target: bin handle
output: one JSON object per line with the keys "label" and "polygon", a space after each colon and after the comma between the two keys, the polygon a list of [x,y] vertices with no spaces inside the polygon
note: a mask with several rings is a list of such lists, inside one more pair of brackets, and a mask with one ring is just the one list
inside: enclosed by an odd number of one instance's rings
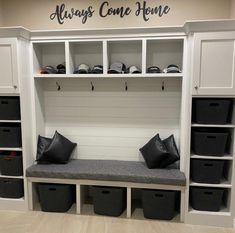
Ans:
{"label": "bin handle", "polygon": [[204,192],[204,194],[208,195],[212,195],[214,193],[212,192]]}
{"label": "bin handle", "polygon": [[10,161],[12,160],[12,157],[4,157],[3,160]]}
{"label": "bin handle", "polygon": [[215,136],[207,136],[208,139],[215,139],[217,137]]}
{"label": "bin handle", "polygon": [[56,188],[49,188],[49,191],[56,191]]}
{"label": "bin handle", "polygon": [[106,190],[102,191],[102,194],[109,194],[111,192],[109,191]]}
{"label": "bin handle", "polygon": [[1,104],[8,104],[8,101],[1,101]]}
{"label": "bin handle", "polygon": [[213,166],[213,164],[205,163],[204,166],[211,167]]}
{"label": "bin handle", "polygon": [[3,129],[3,132],[10,132],[10,129]]}
{"label": "bin handle", "polygon": [[220,105],[219,103],[210,103],[209,106],[216,107]]}
{"label": "bin handle", "polygon": [[9,183],[7,184],[12,183],[12,181],[8,181],[6,180],[2,182],[7,183]]}
{"label": "bin handle", "polygon": [[153,196],[158,197],[163,197],[163,194],[156,194]]}

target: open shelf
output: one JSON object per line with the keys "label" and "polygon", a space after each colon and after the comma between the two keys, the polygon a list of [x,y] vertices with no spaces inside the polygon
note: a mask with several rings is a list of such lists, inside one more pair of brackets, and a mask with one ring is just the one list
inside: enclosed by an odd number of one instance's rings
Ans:
{"label": "open shelf", "polygon": [[189,213],[192,214],[208,215],[212,215],[231,216],[231,212],[229,210],[226,206],[222,206],[220,211],[216,212],[210,211],[202,211],[193,209],[190,205],[189,209]]}
{"label": "open shelf", "polygon": [[21,120],[0,120],[0,123],[21,123]]}
{"label": "open shelf", "polygon": [[106,78],[182,78],[184,74],[180,73],[170,74],[164,74],[160,73],[162,74],[65,74],[38,74],[34,75],[34,78],[37,79],[41,79],[46,78],[44,79],[53,78],[67,78],[65,79],[72,78],[77,79],[82,78],[80,79],[93,78],[97,79]]}
{"label": "open shelf", "polygon": [[22,148],[10,148],[0,147],[0,150],[5,151],[3,150],[8,151],[22,151]]}
{"label": "open shelf", "polygon": [[79,64],[87,64],[90,68],[91,69],[96,65],[103,65],[103,46],[102,41],[94,41],[84,42],[80,41],[82,42],[70,42],[69,45],[69,51],[70,59],[69,64],[70,62],[70,69],[69,73],[72,74]]}
{"label": "open shelf", "polygon": [[200,183],[195,183],[197,182],[190,181],[190,186],[195,187],[206,187],[221,188],[232,188],[232,186],[231,182],[230,182],[227,180],[223,179],[220,184],[216,184]]}
{"label": "open shelf", "polygon": [[142,70],[142,40],[119,40],[117,41],[108,41],[108,49],[107,53],[108,57],[108,70],[112,63],[119,62],[125,64],[126,68],[133,65],[137,66],[138,68]]}
{"label": "open shelf", "polygon": [[233,160],[233,156],[231,154],[227,154],[223,156],[212,156],[198,155],[192,154],[190,158],[195,159],[205,159],[220,160]]}
{"label": "open shelf", "polygon": [[1,175],[0,173],[0,178],[9,178],[20,179],[24,179],[24,177],[22,176],[15,176]]}
{"label": "open shelf", "polygon": [[147,40],[146,68],[150,67],[151,66],[157,66],[162,70],[172,64],[177,65],[182,71],[183,55],[183,39],[174,39],[162,40],[158,40],[150,39],[152,40]]}
{"label": "open shelf", "polygon": [[35,42],[33,44],[33,54],[34,70],[34,74],[38,74],[40,73],[40,69],[45,66],[53,66],[55,69],[57,65],[65,62],[65,43],[63,42],[37,42],[39,43]]}
{"label": "open shelf", "polygon": [[198,124],[194,123],[193,122],[192,127],[206,127],[210,128],[208,127],[219,128],[235,128],[235,124],[222,124],[224,125],[216,124]]}

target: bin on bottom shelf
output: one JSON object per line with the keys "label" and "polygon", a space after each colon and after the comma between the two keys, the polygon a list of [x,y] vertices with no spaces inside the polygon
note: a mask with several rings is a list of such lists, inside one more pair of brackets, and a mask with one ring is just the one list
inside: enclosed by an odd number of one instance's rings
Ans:
{"label": "bin on bottom shelf", "polygon": [[42,211],[49,212],[67,212],[71,207],[74,202],[75,198],[75,189],[73,185],[61,184],[51,184],[45,183],[47,184],[42,183],[44,184],[38,184],[38,190],[41,209]]}
{"label": "bin on bottom shelf", "polygon": [[5,198],[22,198],[24,195],[24,189],[23,180],[21,179],[5,178],[1,178],[0,181],[0,197]]}
{"label": "bin on bottom shelf", "polygon": [[207,211],[215,211],[215,212],[220,210],[222,205],[222,201],[224,192],[224,189],[216,188],[209,188],[195,187],[191,187],[190,197],[190,201],[192,208],[196,210]]}
{"label": "bin on bottom shelf", "polygon": [[17,154],[13,155],[0,155],[0,171],[2,175],[11,176],[22,176],[23,174],[23,170],[22,155],[18,155]]}
{"label": "bin on bottom shelf", "polygon": [[206,183],[219,184],[223,175],[224,166],[225,162],[224,161],[214,160],[194,159],[192,159],[191,162],[191,177],[192,181],[200,183]]}
{"label": "bin on bottom shelf", "polygon": [[109,187],[97,186],[93,186],[92,188],[92,192],[94,208],[94,212],[97,214],[110,216],[114,216],[116,217],[121,215],[126,208],[126,190],[125,188],[117,187]]}
{"label": "bin on bottom shelf", "polygon": [[142,192],[142,204],[144,215],[145,218],[154,219],[170,220],[173,219],[176,213],[177,205],[179,205],[179,198],[180,193],[176,191],[160,190],[143,189]]}

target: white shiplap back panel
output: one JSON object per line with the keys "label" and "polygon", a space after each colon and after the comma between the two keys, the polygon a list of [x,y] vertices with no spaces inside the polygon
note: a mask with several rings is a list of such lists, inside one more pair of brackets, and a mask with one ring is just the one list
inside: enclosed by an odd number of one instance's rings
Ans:
{"label": "white shiplap back panel", "polygon": [[[57,130],[71,140],[78,144],[73,156],[74,158],[87,159],[139,160],[142,159],[139,152],[139,148],[143,146],[147,141],[157,133],[160,133],[161,137],[165,138],[171,134],[175,135],[177,145],[179,145],[179,128],[181,93],[181,80],[177,79],[164,80],[165,90],[162,92],[162,84],[163,80],[155,79],[129,79],[123,80],[117,79],[109,80],[87,80],[84,79],[80,80],[71,80],[66,82],[65,80],[48,80],[44,81],[44,89],[46,136],[53,136],[55,130]],[[57,81],[61,87],[61,91],[56,91],[55,81]],[[96,89],[92,92],[90,89],[90,82],[92,81]],[[124,91],[124,83],[127,82],[128,87],[128,91]]]}

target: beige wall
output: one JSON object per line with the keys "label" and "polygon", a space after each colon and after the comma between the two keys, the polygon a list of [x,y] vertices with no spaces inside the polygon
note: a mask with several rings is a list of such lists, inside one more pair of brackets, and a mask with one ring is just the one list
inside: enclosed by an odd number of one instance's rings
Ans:
{"label": "beige wall", "polygon": [[[96,0],[98,1],[90,0],[69,0],[65,1],[53,0],[3,0],[4,18],[4,26],[17,26],[21,25],[31,29],[44,29],[83,28],[103,28],[126,27],[141,27],[158,26],[181,25],[187,20],[221,19],[230,18],[231,14],[231,1],[235,1],[235,0],[158,0],[146,0],[147,4],[152,7],[161,4],[167,4],[171,7],[170,13],[162,17],[152,16],[148,22],[144,21],[141,16],[137,17],[133,14],[121,19],[120,17],[115,16],[103,18],[97,16],[99,6],[105,0]],[[59,25],[57,21],[50,21],[49,16],[55,9],[56,4],[59,4],[65,2],[68,9],[74,8],[78,9],[87,8],[88,5],[92,5],[96,11],[94,16],[88,19],[86,24],[82,24],[80,19],[76,18],[66,21],[63,25]],[[121,5],[125,6],[129,6],[134,9],[137,9],[135,4],[137,0],[108,0],[111,7],[116,7]],[[143,0],[138,1],[143,2]]]}
{"label": "beige wall", "polygon": [[2,0],[0,0],[0,26],[3,26],[3,11]]}
{"label": "beige wall", "polygon": [[231,18],[235,18],[235,0],[231,0]]}

